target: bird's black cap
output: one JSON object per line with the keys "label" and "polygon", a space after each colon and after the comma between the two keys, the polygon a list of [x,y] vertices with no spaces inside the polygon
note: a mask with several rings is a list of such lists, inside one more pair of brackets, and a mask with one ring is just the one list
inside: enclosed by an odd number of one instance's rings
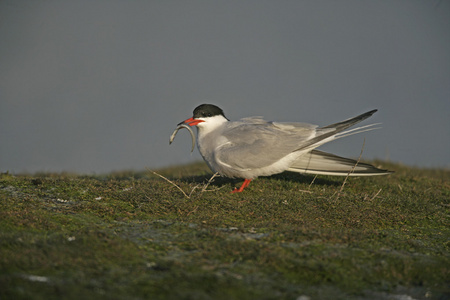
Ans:
{"label": "bird's black cap", "polygon": [[215,105],[211,104],[202,104],[195,108],[193,112],[193,118],[202,118],[211,117],[219,115],[221,115],[225,117],[223,110]]}

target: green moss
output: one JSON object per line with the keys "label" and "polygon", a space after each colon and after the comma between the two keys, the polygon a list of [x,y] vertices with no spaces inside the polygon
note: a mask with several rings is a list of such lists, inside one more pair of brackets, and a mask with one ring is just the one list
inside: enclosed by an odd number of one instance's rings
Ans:
{"label": "green moss", "polygon": [[445,298],[449,292],[447,281],[450,276],[449,237],[450,171],[410,168],[399,165],[387,166],[397,172],[390,176],[370,178],[349,178],[341,191],[344,178],[301,176],[289,173],[257,179],[242,194],[230,194],[231,189],[241,181],[215,178],[206,191],[201,191],[211,175],[203,163],[158,170],[183,189],[189,198],[173,185],[150,172],[126,172],[95,176],[81,176],[68,174],[0,175],[0,299],[78,299],[82,298],[109,299],[295,299],[302,295],[317,299],[350,299],[373,298],[388,299],[393,295],[408,295],[414,298],[438,299]]}

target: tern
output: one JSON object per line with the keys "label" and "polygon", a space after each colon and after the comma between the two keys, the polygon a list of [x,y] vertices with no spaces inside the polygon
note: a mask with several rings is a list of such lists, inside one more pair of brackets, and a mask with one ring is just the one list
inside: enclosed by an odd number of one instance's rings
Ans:
{"label": "tern", "polygon": [[226,177],[244,179],[242,186],[234,189],[232,193],[241,192],[249,185],[252,180],[260,176],[267,176],[287,171],[311,174],[346,176],[365,176],[386,175],[393,172],[377,168],[369,164],[357,162],[356,160],[341,157],[314,149],[321,145],[343,137],[375,129],[373,124],[345,131],[348,128],[372,116],[377,110],[372,110],[355,117],[337,123],[322,127],[306,123],[265,121],[260,117],[252,117],[244,118],[238,121],[230,121],[225,115],[222,109],[212,104],[201,104],[193,110],[193,117],[179,123],[179,127],[188,125],[197,127],[197,147],[204,160],[212,171]]}

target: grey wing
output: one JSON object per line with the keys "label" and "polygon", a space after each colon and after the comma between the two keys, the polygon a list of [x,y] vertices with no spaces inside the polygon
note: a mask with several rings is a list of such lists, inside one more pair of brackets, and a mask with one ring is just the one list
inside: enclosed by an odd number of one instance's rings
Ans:
{"label": "grey wing", "polygon": [[[246,170],[260,168],[268,166],[276,162],[297,149],[304,143],[315,136],[317,126],[308,124],[298,123],[285,123],[265,122],[253,123],[243,122],[232,128],[228,128],[223,134],[228,141],[217,150],[216,157],[219,162],[236,169]],[[244,121],[250,120],[247,117]]]}

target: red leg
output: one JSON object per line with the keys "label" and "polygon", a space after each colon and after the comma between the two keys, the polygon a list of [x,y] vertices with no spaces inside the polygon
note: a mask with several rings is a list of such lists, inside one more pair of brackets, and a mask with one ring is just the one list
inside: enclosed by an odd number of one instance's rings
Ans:
{"label": "red leg", "polygon": [[249,185],[252,179],[245,179],[243,183],[239,189],[235,188],[231,193],[242,192],[244,189],[245,188]]}

